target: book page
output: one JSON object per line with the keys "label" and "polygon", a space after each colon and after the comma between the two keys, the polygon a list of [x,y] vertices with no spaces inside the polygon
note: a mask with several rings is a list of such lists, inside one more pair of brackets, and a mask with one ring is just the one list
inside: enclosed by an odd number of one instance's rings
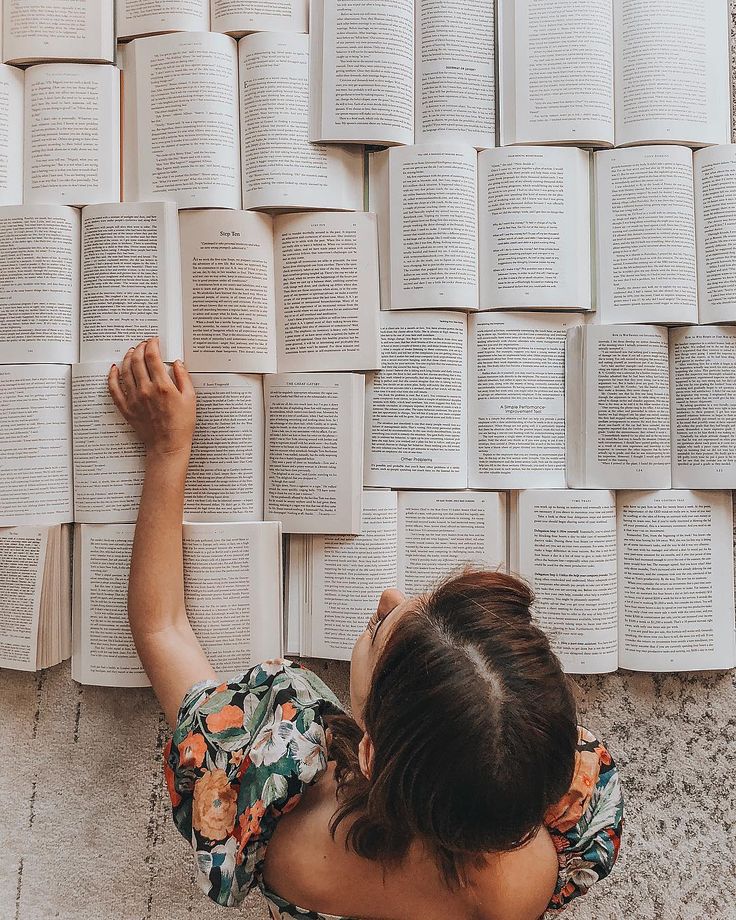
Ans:
{"label": "book page", "polygon": [[124,184],[126,201],[172,200],[181,208],[239,208],[241,204],[237,81],[238,77],[237,50],[235,42],[227,36],[206,32],[180,32],[137,40],[126,47],[125,68],[126,88],[125,105]]}
{"label": "book page", "polygon": [[312,4],[312,31],[319,36],[318,43],[321,48],[321,61],[317,63],[315,89],[322,89],[318,116],[310,139],[314,141],[342,141],[375,144],[413,144],[414,137],[414,0],[319,0]]}
{"label": "book page", "polygon": [[365,448],[365,485],[376,487],[444,489],[467,487],[467,338],[465,314],[442,311],[412,311],[381,314],[381,342],[382,370],[368,375],[366,391]]}
{"label": "book page", "polygon": [[575,148],[526,147],[485,150],[479,156],[479,299],[481,309],[517,307],[591,309],[590,157],[588,153]]}
{"label": "book page", "polygon": [[695,201],[697,246],[699,322],[706,323],[736,321],[736,146],[728,144],[698,150],[694,155]]}
{"label": "book page", "polygon": [[469,415],[468,438],[469,485],[473,488],[564,488],[566,484],[565,377],[565,351],[567,330],[582,323],[582,318],[574,314],[509,313],[499,314],[477,314],[469,318],[469,349],[468,392]]}
{"label": "book page", "polygon": [[36,670],[54,666],[71,655],[71,596],[70,587],[71,551],[70,532],[73,524],[51,526],[48,532],[41,591],[36,662]]}
{"label": "book page", "polygon": [[494,72],[495,12],[493,0],[417,0],[415,34],[415,136],[417,142],[436,140],[456,140],[480,148],[495,147],[495,77]]}
{"label": "book page", "polygon": [[672,671],[732,668],[736,666],[736,646],[734,628],[734,586],[732,540],[732,505],[730,492],[694,492],[671,490],[656,492],[624,492],[618,495],[619,622],[620,666],[631,670]]}
{"label": "book page", "polygon": [[0,527],[0,667],[32,671],[36,670],[41,597],[49,533],[48,528],[31,526]]}
{"label": "book page", "polygon": [[501,0],[502,40],[513,45],[513,77],[504,81],[503,91],[504,129],[501,143],[564,143],[612,145],[614,140],[613,19],[610,0],[585,0],[572,4],[564,0]]}
{"label": "book page", "polygon": [[119,41],[141,36],[170,31],[209,31],[209,0],[116,0],[116,33]]}
{"label": "book page", "polygon": [[476,308],[478,304],[477,265],[477,154],[472,147],[448,143],[395,148],[389,152],[390,262],[390,304],[383,304],[392,308],[444,307]]}
{"label": "book page", "polygon": [[[642,325],[638,326],[590,326],[583,329],[586,339],[584,399],[586,405],[585,434],[585,478],[581,486],[589,488],[670,488],[671,478],[669,356],[666,328]],[[568,485],[577,486],[568,477]]]}
{"label": "book page", "polygon": [[24,94],[24,73],[21,69],[0,64],[0,206],[22,204],[23,196],[23,152]]}
{"label": "book page", "polygon": [[54,205],[0,207],[0,362],[74,363],[78,358],[79,272],[79,213],[72,208]]}
{"label": "book page", "polygon": [[168,201],[141,204],[131,203],[89,206],[82,211],[81,258],[82,262],[81,285],[80,358],[81,362],[111,362],[119,360],[129,348],[154,335],[159,335],[163,361],[172,362],[183,356],[179,243],[179,226],[176,206]]}
{"label": "book page", "polygon": [[110,62],[114,61],[114,31],[113,0],[4,0],[2,29],[4,62],[30,63],[35,60],[65,59]]}
{"label": "book page", "polygon": [[281,532],[278,523],[187,524],[183,525],[184,586],[187,614],[191,626],[212,666],[219,675],[242,673],[251,665],[266,660],[281,657],[283,648],[281,546]]}
{"label": "book page", "polygon": [[73,521],[71,395],[71,370],[69,366],[53,364],[14,365],[0,365],[0,514],[0,525],[56,524]]}
{"label": "book page", "polygon": [[197,401],[197,417],[185,491],[184,515],[187,520],[194,522],[257,521],[263,519],[264,424],[263,387],[261,378],[255,375],[235,374],[197,374],[191,375]]}
{"label": "book page", "polygon": [[239,42],[241,127],[241,149],[243,184],[243,207],[248,208],[265,208],[362,210],[363,190],[363,149],[332,148],[311,144],[309,138],[309,36],[290,33],[261,33],[248,36]]}
{"label": "book page", "polygon": [[535,593],[534,617],[547,636],[566,673],[602,673],[615,671],[618,665],[616,504],[614,492],[594,490],[534,490],[519,492],[512,515],[512,569],[529,581]]}
{"label": "book page", "polygon": [[353,370],[380,368],[378,246],[375,214],[365,213],[320,213],[287,215],[275,218],[274,237],[277,319],[278,365],[280,372]]}
{"label": "book page", "polygon": [[616,97],[616,145],[662,142],[695,145],[728,143],[730,139],[728,9],[727,0],[614,0]]}
{"label": "book page", "polygon": [[266,376],[264,383],[264,398],[266,411],[265,458],[266,475],[264,517],[269,520],[280,520],[286,533],[357,533],[360,527],[363,469],[362,431],[364,412],[364,377],[355,374],[315,373]]}
{"label": "book page", "polygon": [[393,256],[391,242],[391,199],[390,166],[391,148],[366,152],[367,168],[367,210],[376,214],[378,237],[379,276],[379,286],[381,309],[390,309],[392,296],[391,265]]}
{"label": "book page", "polygon": [[719,488],[736,488],[736,328],[728,326],[696,326],[670,330],[671,421],[672,429],[672,479],[674,488],[710,489]]}
{"label": "book page", "polygon": [[[244,671],[254,662],[281,655],[281,540],[278,525],[258,523],[220,524],[183,524],[184,589],[187,612],[193,630],[212,666],[221,676]],[[75,624],[73,678],[85,684],[108,686],[150,686],[136,651],[128,621],[127,588],[135,525],[131,524],[78,525],[75,536],[76,565]]]}
{"label": "book page", "polygon": [[672,146],[653,146],[595,153],[598,310],[597,321],[605,323],[694,323],[698,322],[695,227],[692,155],[688,149]]}
{"label": "book page", "polygon": [[120,201],[120,71],[114,66],[89,64],[40,64],[27,70],[25,80],[24,203],[81,205]]}
{"label": "book page", "polygon": [[135,526],[130,524],[80,524],[75,527],[74,542],[75,595],[74,600],[72,668],[72,679],[87,685],[125,687],[146,687],[150,684],[137,653],[129,625],[127,607],[128,581]]}
{"label": "book page", "polygon": [[211,14],[211,31],[225,32],[237,36],[250,32],[275,31],[307,33],[308,28],[309,0],[210,0]]}
{"label": "book page", "polygon": [[145,447],[131,426],[123,417],[114,404],[108,389],[108,375],[109,365],[105,364],[76,364],[72,369],[74,492],[74,518],[76,522],[93,523],[119,523],[136,521],[145,471]]}
{"label": "book page", "polygon": [[287,537],[285,575],[285,634],[285,653],[286,657],[299,656],[302,652],[302,620],[307,620],[309,607],[308,570],[308,549],[311,545],[312,536],[300,534],[292,534]]}
{"label": "book page", "polygon": [[273,239],[272,220],[269,216],[238,210],[202,210],[182,212],[180,218],[185,361],[189,371],[265,373],[276,372],[276,348]]}
{"label": "book page", "polygon": [[398,493],[398,588],[409,595],[420,594],[434,587],[442,579],[466,565],[488,569],[506,568],[506,493],[482,492],[429,492],[407,491]]}
{"label": "book page", "polygon": [[353,647],[376,610],[382,591],[397,585],[397,494],[389,491],[364,491],[360,535],[311,536],[309,557],[311,582],[310,607],[311,616],[302,627],[303,644],[310,643],[302,650],[305,655],[349,661]]}

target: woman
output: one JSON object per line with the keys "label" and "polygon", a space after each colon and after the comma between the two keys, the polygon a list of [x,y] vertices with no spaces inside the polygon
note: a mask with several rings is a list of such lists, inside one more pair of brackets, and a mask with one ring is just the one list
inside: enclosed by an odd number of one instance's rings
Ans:
{"label": "woman", "polygon": [[318,676],[285,660],[268,661],[220,684],[188,624],[184,603],[181,529],[185,480],[195,421],[195,395],[186,369],[177,361],[171,380],[161,359],[156,338],[132,348],[108,376],[113,402],[146,444],[146,472],[131,562],[128,603],[130,623],[138,652],[174,733],[166,754],[165,771],[177,826],[195,849],[198,880],[204,891],[220,905],[237,905],[253,886],[261,887],[274,918],[360,917],[393,920],[535,920],[547,910],[558,910],[610,872],[619,850],[623,804],[617,770],[605,746],[577,724],[571,689],[543,633],[530,620],[531,593],[522,582],[499,573],[466,571],[418,598],[387,589],[354,649],[351,664],[351,719]]}

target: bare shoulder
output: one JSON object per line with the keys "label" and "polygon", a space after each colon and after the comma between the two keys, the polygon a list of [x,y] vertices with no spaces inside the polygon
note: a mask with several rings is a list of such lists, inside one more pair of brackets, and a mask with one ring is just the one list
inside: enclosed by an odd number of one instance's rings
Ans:
{"label": "bare shoulder", "polygon": [[287,900],[323,914],[342,916],[381,917],[390,920],[445,920],[448,916],[462,920],[540,920],[554,892],[557,878],[557,854],[549,832],[543,826],[533,840],[523,848],[489,857],[485,867],[471,873],[470,885],[458,891],[445,886],[433,859],[418,842],[404,862],[385,874],[378,863],[360,857],[345,846],[345,830],[342,826],[334,839],[328,830],[335,808],[334,780],[329,769],[323,778],[307,788],[299,806],[280,818],[266,852],[263,875],[267,887]]}
{"label": "bare shoulder", "polygon": [[488,866],[479,872],[473,884],[477,920],[537,920],[545,911],[554,893],[557,880],[558,868],[557,852],[548,831],[543,826],[533,840],[523,848],[494,856],[488,860]]}

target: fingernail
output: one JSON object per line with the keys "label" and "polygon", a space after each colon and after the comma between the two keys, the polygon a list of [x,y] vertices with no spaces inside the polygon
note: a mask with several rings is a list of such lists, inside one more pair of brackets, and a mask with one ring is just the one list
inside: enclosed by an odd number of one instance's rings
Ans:
{"label": "fingernail", "polygon": [[110,371],[114,370],[116,368],[116,364],[114,363],[113,363],[110,368]]}
{"label": "fingernail", "polygon": [[128,353],[132,352],[136,349],[134,347],[130,347],[128,350]]}

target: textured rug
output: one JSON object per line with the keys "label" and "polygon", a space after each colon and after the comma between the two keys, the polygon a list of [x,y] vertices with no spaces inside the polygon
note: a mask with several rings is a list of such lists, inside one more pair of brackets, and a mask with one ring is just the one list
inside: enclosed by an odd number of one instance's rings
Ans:
{"label": "textured rug", "polygon": [[[230,915],[208,901],[193,884],[191,852],[172,824],[161,771],[162,753],[169,732],[150,691],[83,688],[72,682],[67,664],[36,675],[0,671],[0,920],[213,920]],[[736,672],[644,676],[621,671],[608,676],[578,677],[580,721],[608,743],[623,773],[627,819],[620,858],[612,875],[565,912],[571,920],[736,920]],[[307,661],[344,698],[346,693],[347,666]],[[243,910],[231,914],[249,920],[265,920],[268,912],[254,895]],[[736,33],[736,0],[732,0],[732,50]]]}

